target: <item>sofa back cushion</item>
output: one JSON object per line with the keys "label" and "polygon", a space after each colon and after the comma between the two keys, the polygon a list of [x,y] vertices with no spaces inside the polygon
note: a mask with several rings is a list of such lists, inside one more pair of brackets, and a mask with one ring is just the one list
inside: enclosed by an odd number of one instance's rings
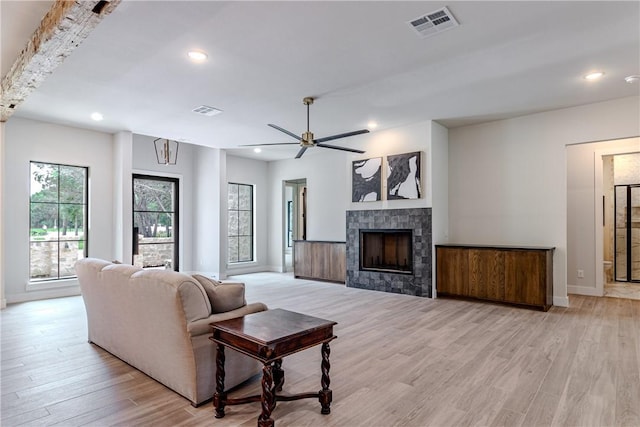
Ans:
{"label": "sofa back cushion", "polygon": [[193,278],[197,280],[202,286],[208,295],[213,313],[222,313],[246,306],[245,291],[245,286],[241,283],[230,283],[224,284],[215,280],[199,274],[194,274]]}

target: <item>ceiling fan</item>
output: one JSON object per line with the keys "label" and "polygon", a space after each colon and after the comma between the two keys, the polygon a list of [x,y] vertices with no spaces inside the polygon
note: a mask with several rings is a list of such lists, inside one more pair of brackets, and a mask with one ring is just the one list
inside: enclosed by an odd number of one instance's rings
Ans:
{"label": "ceiling fan", "polygon": [[307,131],[303,133],[301,137],[283,128],[273,124],[269,124],[267,125],[282,132],[299,141],[294,143],[273,143],[259,144],[243,145],[246,146],[261,146],[284,145],[291,145],[295,144],[300,145],[300,149],[295,157],[297,159],[301,157],[307,149],[315,146],[325,148],[358,153],[362,154],[365,151],[325,144],[324,142],[367,133],[370,131],[366,129],[343,133],[321,138],[314,139],[314,134],[309,131],[309,107],[314,101],[314,97],[305,97],[303,100],[303,104],[307,106]]}

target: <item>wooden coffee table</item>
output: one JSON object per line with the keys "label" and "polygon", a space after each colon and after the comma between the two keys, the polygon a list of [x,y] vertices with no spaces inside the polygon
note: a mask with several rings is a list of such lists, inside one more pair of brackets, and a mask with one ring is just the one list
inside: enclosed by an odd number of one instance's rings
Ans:
{"label": "wooden coffee table", "polygon": [[[289,401],[307,398],[318,398],[321,405],[321,414],[329,414],[332,397],[329,374],[330,366],[329,360],[330,350],[329,342],[336,338],[333,334],[335,322],[281,309],[273,309],[211,324],[213,332],[210,339],[217,344],[216,373],[216,391],[213,397],[216,418],[221,418],[225,416],[224,406],[260,401],[263,409],[257,423],[259,427],[274,427],[274,421],[270,416],[278,401]],[[321,390],[314,393],[304,393],[292,395],[278,395],[284,385],[284,371],[282,367],[282,359],[289,355],[315,346],[322,343],[321,382]],[[228,398],[224,388],[225,370],[225,346],[261,361],[263,365],[262,394],[241,398]]]}

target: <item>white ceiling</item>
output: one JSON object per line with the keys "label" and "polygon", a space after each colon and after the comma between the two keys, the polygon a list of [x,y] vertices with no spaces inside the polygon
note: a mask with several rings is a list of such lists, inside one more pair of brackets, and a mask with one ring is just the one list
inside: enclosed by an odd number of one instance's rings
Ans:
{"label": "white ceiling", "polygon": [[[640,94],[640,84],[627,84],[623,77],[640,73],[640,1],[430,2],[406,1],[283,1],[146,1],[124,0],[17,110],[14,116],[36,119],[111,132],[126,130],[145,135],[182,140],[205,146],[232,148],[242,144],[296,142],[291,138],[265,125],[272,122],[298,134],[306,129],[306,112],[301,99],[306,96],[318,97],[311,109],[311,129],[317,138],[362,128],[373,119],[383,129],[431,119],[452,127]],[[1,0],[2,73],[5,73],[52,2]],[[420,39],[406,22],[447,5],[461,25],[432,37]],[[230,152],[267,159],[294,157],[298,147],[267,147],[257,156],[248,147]],[[215,117],[199,116],[190,110],[204,104],[224,110]],[[194,64],[185,55],[190,48],[208,52],[206,63]],[[606,76],[598,82],[585,81],[582,75],[593,70],[604,70]],[[100,123],[92,122],[88,115],[99,110],[106,118]],[[348,148],[349,138],[331,142]]]}

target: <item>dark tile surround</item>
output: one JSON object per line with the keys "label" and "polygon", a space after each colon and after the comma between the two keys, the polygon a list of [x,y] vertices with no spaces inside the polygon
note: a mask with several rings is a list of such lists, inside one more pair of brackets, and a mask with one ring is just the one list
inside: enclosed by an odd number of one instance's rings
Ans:
{"label": "dark tile surround", "polygon": [[[404,209],[368,210],[347,211],[346,216],[346,286],[350,287],[427,297],[432,297],[432,239],[431,208]],[[359,229],[413,229],[413,254],[414,270],[413,274],[397,274],[393,273],[359,270]]]}

